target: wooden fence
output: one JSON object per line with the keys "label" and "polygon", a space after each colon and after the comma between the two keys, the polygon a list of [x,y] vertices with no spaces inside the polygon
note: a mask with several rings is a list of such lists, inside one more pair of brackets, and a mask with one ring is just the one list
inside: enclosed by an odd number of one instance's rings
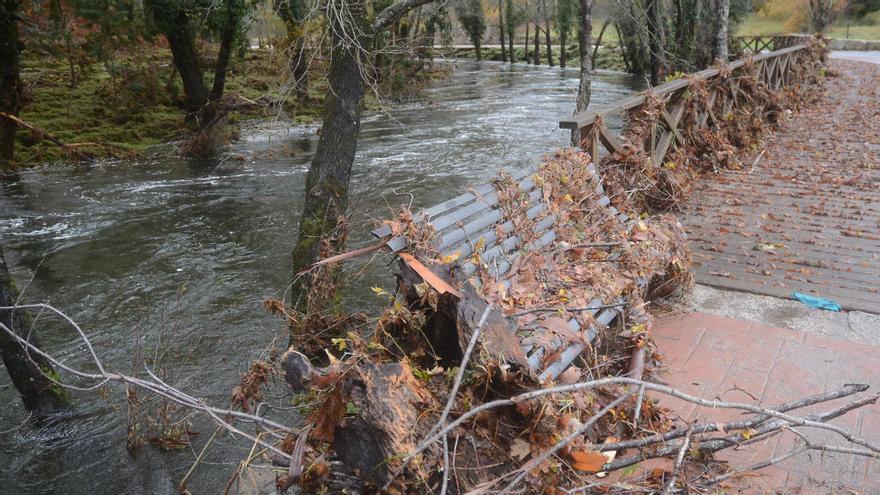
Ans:
{"label": "wooden fence", "polygon": [[806,35],[775,35],[773,36],[740,36],[732,38],[731,49],[731,53],[739,57],[750,54],[752,55],[761,53],[765,51],[775,51],[794,46],[805,42]]}
{"label": "wooden fence", "polygon": [[[664,108],[645,145],[645,149],[655,164],[662,164],[667,154],[678,143],[683,143],[692,129],[679,129],[684,111],[684,99],[694,81],[702,79],[709,83],[720,75],[719,68],[709,68],[686,78],[678,79],[665,83],[650,90],[622,100],[604,109],[579,113],[559,123],[560,128],[573,130],[573,138],[585,151],[589,152],[595,164],[603,154],[602,146],[609,153],[617,152],[624,153],[624,142],[606,126],[610,118],[625,117],[627,113],[645,104],[650,94],[665,100]],[[779,89],[791,83],[793,68],[801,57],[807,57],[808,44],[799,44],[782,49],[757,55],[751,59],[757,67],[759,78],[773,90]],[[739,77],[729,77],[726,85],[708,84],[709,96],[708,104],[700,113],[695,124],[698,129],[708,126],[717,127],[720,121],[742,98],[738,98]],[[734,75],[748,65],[747,60],[741,59],[731,63],[728,67]]]}

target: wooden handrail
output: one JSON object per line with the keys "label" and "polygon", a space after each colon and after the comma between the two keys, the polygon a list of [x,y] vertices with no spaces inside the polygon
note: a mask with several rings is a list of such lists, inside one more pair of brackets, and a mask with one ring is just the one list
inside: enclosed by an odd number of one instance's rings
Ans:
{"label": "wooden handrail", "polygon": [[[693,78],[680,78],[662,84],[651,89],[618,101],[597,111],[581,112],[570,117],[559,121],[559,127],[564,129],[577,130],[588,126],[596,122],[598,118],[603,117],[622,114],[645,103],[648,93],[661,97],[672,94],[690,86]],[[761,53],[751,58],[755,62],[760,62],[784,56],[807,48],[808,44],[799,44],[790,47],[767,53]],[[709,80],[719,75],[719,68],[710,68],[693,74],[697,78]],[[739,59],[729,64],[730,69],[735,70],[745,65],[746,59]]]}

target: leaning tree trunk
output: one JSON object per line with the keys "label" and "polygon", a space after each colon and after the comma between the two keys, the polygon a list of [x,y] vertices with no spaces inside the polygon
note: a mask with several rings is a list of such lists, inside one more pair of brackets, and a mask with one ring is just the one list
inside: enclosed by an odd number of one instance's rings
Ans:
{"label": "leaning tree trunk", "polygon": [[323,288],[332,292],[333,287],[315,286],[315,275],[297,276],[300,272],[323,256],[339,251],[344,247],[345,236],[343,219],[348,205],[349,184],[361,122],[361,104],[364,93],[364,86],[356,53],[357,47],[351,47],[341,39],[334,39],[334,48],[328,77],[330,89],[328,93],[324,119],[318,144],[310,166],[306,182],[305,204],[299,228],[299,236],[293,252],[294,271],[293,300],[297,311],[308,316],[322,311],[329,305],[335,294],[319,294]]}
{"label": "leaning tree trunk", "polygon": [[[500,41],[502,62],[506,62],[507,58],[505,38],[505,30],[503,14],[503,8],[502,4],[503,0],[498,0],[498,22]],[[511,60],[512,62],[512,55]]]}
{"label": "leaning tree trunk", "polygon": [[164,31],[172,53],[173,62],[181,78],[185,96],[185,108],[189,118],[194,118],[207,102],[209,94],[205,84],[195,43],[195,35],[186,12],[182,9],[173,13]]}
{"label": "leaning tree trunk", "polygon": [[713,54],[714,58],[726,62],[728,59],[728,37],[730,0],[717,0],[716,23],[716,30],[714,40],[714,47]]}
{"label": "leaning tree trunk", "polygon": [[[18,13],[20,5],[19,0],[0,0],[0,111],[13,115],[19,114],[21,102],[20,65],[20,55],[21,43],[19,38]],[[0,118],[0,165],[13,160],[17,124],[10,119]]]}
{"label": "leaning tree trunk", "polygon": [[[604,33],[608,26],[610,21],[606,19],[603,23],[598,36],[596,40],[591,58],[591,68],[596,66],[596,61],[599,49],[601,44]],[[583,9],[583,3],[582,6]],[[590,28],[591,31],[591,25]]]}
{"label": "leaning tree trunk", "polygon": [[215,73],[211,91],[209,96],[210,100],[215,101],[219,100],[223,97],[226,79],[233,46],[238,29],[238,25],[237,18],[234,18],[232,13],[228,13],[227,25],[225,25],[221,34],[221,42],[218,54],[217,62],[215,68]]}
{"label": "leaning tree trunk", "polygon": [[[0,327],[0,352],[5,366],[14,385],[20,394],[24,405],[37,421],[64,410],[70,405],[69,393],[60,385],[60,378],[46,359],[32,352],[28,352],[27,348]],[[29,313],[25,310],[0,309],[0,324],[37,347],[39,346]],[[0,245],[0,307],[14,306],[17,302],[19,295],[9,272],[3,252]]]}
{"label": "leaning tree trunk", "polygon": [[199,112],[199,122],[200,128],[205,129],[212,126],[215,122],[221,118],[220,100],[223,98],[227,74],[236,35],[239,28],[239,19],[232,10],[231,2],[227,1],[226,22],[221,32],[220,43],[217,60],[214,71],[214,77],[211,90],[205,103]]}

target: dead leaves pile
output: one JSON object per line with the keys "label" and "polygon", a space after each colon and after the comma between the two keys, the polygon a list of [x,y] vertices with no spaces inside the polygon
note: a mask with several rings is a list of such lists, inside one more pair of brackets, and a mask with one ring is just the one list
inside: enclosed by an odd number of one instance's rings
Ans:
{"label": "dead leaves pile", "polygon": [[[627,212],[666,211],[677,209],[690,192],[698,175],[706,171],[737,170],[741,167],[738,159],[741,152],[754,153],[760,148],[769,128],[779,122],[783,113],[799,111],[806,103],[816,101],[823,89],[827,49],[823,38],[811,39],[806,55],[791,64],[789,85],[776,91],[761,80],[757,64],[751,59],[734,72],[729,66],[720,66],[718,76],[710,80],[693,77],[687,90],[675,102],[648,92],[645,103],[628,112],[622,135],[623,147],[602,160],[600,166],[609,196],[617,207]],[[663,116],[675,113],[673,107],[681,103],[682,113],[676,132],[684,139],[677,139],[662,161],[652,159],[647,145],[669,127]]]}

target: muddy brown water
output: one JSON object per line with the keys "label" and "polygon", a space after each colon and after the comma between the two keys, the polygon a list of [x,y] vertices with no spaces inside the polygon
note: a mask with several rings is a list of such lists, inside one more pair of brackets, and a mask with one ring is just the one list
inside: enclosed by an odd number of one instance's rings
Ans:
{"label": "muddy brown water", "polygon": [[[161,150],[142,159],[41,167],[0,179],[0,230],[7,257],[27,301],[48,302],[68,313],[86,330],[108,369],[130,372],[139,347],[149,362],[160,337],[174,384],[221,407],[251,359],[259,358],[283,325],[260,308],[264,297],[281,297],[289,279],[290,255],[302,202],[305,173],[316,143],[316,127],[294,127],[268,121],[246,125],[232,151],[249,160],[186,161]],[[556,122],[573,110],[578,71],[460,60],[452,77],[424,92],[415,101],[388,109],[390,114],[365,117],[354,170],[352,197],[353,224],[350,247],[366,244],[371,219],[386,215],[389,206],[408,202],[412,193],[414,209],[440,202],[502,169],[526,167],[570,139]],[[93,392],[74,392],[76,407],[73,417],[48,428],[34,429],[24,419],[20,401],[4,370],[0,375],[0,494],[171,494],[213,429],[202,421],[194,425],[193,445],[169,452],[147,445],[133,454],[127,451],[124,390],[113,386],[105,399]],[[219,493],[249,446],[244,439],[221,436],[190,483],[192,493]],[[377,259],[362,271],[363,262],[351,265],[346,301],[350,309],[375,309],[379,303],[369,286],[392,284],[385,259]],[[71,332],[49,317],[39,320],[44,347],[70,364],[88,367],[86,352]],[[592,87],[595,105],[608,103],[643,87],[643,79],[619,73],[598,72]],[[276,409],[271,413],[282,420],[295,414],[289,409]],[[284,406],[284,397],[269,396],[266,401]]]}

